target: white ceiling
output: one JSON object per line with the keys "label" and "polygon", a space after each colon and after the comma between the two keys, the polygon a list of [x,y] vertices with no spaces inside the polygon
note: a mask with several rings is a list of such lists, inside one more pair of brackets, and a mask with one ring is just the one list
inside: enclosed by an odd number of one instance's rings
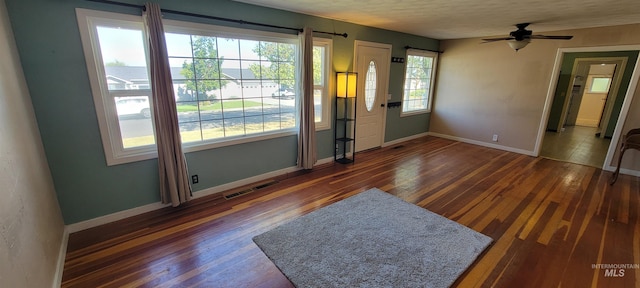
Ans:
{"label": "white ceiling", "polygon": [[537,34],[541,32],[640,23],[640,0],[523,0],[519,1],[497,0],[234,0],[236,1],[285,10],[332,19],[438,39],[452,39],[493,36],[507,36],[509,32],[515,30],[514,24],[527,22],[532,24],[527,28]]}

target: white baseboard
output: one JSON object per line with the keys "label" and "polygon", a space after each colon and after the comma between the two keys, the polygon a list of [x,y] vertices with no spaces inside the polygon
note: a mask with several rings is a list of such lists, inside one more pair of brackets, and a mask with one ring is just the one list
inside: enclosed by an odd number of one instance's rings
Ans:
{"label": "white baseboard", "polygon": [[[526,155],[536,157],[533,151],[531,151],[520,149],[479,141],[447,135],[438,133],[428,132],[428,135],[462,142],[498,149],[507,151]],[[622,174],[640,177],[640,171],[636,170],[621,168],[620,173]],[[608,165],[603,168],[603,170],[612,172],[615,171],[616,167]]]}
{"label": "white baseboard", "polygon": [[443,138],[476,145],[497,149],[512,152],[526,155],[531,156],[536,156],[534,151],[525,150],[491,143],[480,141],[464,138],[437,133],[432,132],[428,132],[428,135]]}
{"label": "white baseboard", "polygon": [[197,191],[194,191],[193,196],[194,199],[203,197],[218,193],[239,187],[245,186],[253,183],[265,180],[289,173],[294,172],[299,170],[301,168],[295,167],[289,167],[255,176],[224,184],[217,186],[212,187]]}
{"label": "white baseboard", "polygon": [[121,211],[106,215],[87,220],[80,222],[67,225],[67,229],[69,230],[69,233],[73,233],[95,227],[127,218],[133,216],[156,210],[169,206],[169,204],[164,204],[157,202]]}
{"label": "white baseboard", "polygon": [[[121,211],[72,224],[66,226],[68,233],[72,233],[84,230],[138,215],[170,206],[170,204],[164,204],[157,202]],[[193,197],[194,199],[203,197],[250,184],[279,176],[300,170],[300,168],[294,166],[243,179],[193,192]],[[315,166],[333,162],[333,157],[318,160]]]}
{"label": "white baseboard", "polygon": [[62,240],[60,245],[56,268],[53,281],[52,287],[55,288],[61,287],[65,261],[69,235],[70,234],[66,226],[63,230]]}
{"label": "white baseboard", "polygon": [[[630,175],[631,176],[640,177],[640,171],[636,170],[621,168],[620,170],[620,174]],[[609,165],[608,165],[604,167],[603,170],[611,172],[614,172],[616,168],[616,167]]]}
{"label": "white baseboard", "polygon": [[315,165],[315,166],[322,165],[334,162],[334,158],[333,157],[330,157],[326,158],[318,160],[316,164]]}
{"label": "white baseboard", "polygon": [[[218,193],[239,187],[245,186],[254,183],[280,176],[289,173],[291,173],[302,169],[294,166],[270,172],[236,181],[194,192],[194,198],[198,198]],[[323,159],[319,160],[313,165],[315,166],[333,162],[333,157]]]}
{"label": "white baseboard", "polygon": [[382,147],[386,147],[398,144],[402,142],[403,142],[419,138],[429,135],[431,134],[429,132],[425,132],[423,133],[417,134],[410,136],[401,138],[387,142],[383,143]]}

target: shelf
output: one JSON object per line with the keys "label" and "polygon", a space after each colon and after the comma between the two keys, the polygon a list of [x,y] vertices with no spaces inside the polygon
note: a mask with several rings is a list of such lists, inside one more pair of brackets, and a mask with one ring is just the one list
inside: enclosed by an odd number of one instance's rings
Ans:
{"label": "shelf", "polygon": [[336,141],[346,142],[353,141],[356,139],[345,137],[341,137],[343,138],[337,138]]}
{"label": "shelf", "polygon": [[339,158],[341,159],[336,159],[335,161],[342,164],[346,164],[353,163],[354,161],[353,159],[345,158]]}
{"label": "shelf", "polygon": [[[356,112],[357,97],[338,97],[338,90],[336,90],[335,109],[335,115],[333,119],[334,123],[334,140],[335,144],[334,157],[335,162],[343,164],[350,164],[355,162],[356,125],[356,121],[357,117]],[[356,73],[347,73],[352,85],[357,83],[357,82],[355,77],[351,78]],[[349,92],[343,95],[350,94],[357,95],[356,90],[348,90]],[[339,89],[343,92],[348,92],[345,90]]]}

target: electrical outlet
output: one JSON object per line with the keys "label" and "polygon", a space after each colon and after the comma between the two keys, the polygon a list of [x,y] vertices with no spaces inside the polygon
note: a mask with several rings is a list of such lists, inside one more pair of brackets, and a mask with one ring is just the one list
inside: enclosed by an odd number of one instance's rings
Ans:
{"label": "electrical outlet", "polygon": [[199,181],[197,173],[196,175],[193,175],[191,176],[192,180],[192,184],[197,184]]}
{"label": "electrical outlet", "polygon": [[497,142],[498,142],[498,135],[496,134],[494,134],[492,138],[492,141]]}

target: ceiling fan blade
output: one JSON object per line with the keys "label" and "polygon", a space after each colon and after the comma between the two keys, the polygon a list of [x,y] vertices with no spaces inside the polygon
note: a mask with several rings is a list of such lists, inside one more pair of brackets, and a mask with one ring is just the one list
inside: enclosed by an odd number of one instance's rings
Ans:
{"label": "ceiling fan blade", "polygon": [[502,37],[498,38],[495,38],[481,39],[486,42],[483,43],[489,42],[500,41],[507,40],[511,40],[516,39],[513,37]]}
{"label": "ceiling fan blade", "polygon": [[530,35],[529,38],[532,39],[542,39],[561,40],[569,40],[573,38],[573,36],[554,36],[536,35]]}

